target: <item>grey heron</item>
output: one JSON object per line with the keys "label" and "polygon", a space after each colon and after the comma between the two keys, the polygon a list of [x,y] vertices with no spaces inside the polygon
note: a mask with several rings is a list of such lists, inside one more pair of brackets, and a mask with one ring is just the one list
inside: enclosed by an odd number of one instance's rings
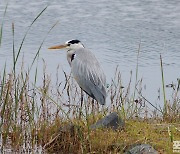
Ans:
{"label": "grey heron", "polygon": [[61,49],[66,48],[67,50],[67,59],[69,64],[71,68],[72,73],[74,78],[77,82],[81,89],[85,92],[91,97],[101,104],[101,105],[105,105],[106,99],[106,78],[104,73],[99,63],[94,55],[90,50],[86,49],[82,43],[78,40],[70,40],[61,45],[53,46],[47,49]]}

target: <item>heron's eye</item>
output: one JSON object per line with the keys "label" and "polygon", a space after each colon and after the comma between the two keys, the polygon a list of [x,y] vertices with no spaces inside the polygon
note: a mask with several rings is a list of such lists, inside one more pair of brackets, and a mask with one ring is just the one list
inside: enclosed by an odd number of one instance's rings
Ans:
{"label": "heron's eye", "polygon": [[67,45],[68,46],[70,46],[69,42]]}

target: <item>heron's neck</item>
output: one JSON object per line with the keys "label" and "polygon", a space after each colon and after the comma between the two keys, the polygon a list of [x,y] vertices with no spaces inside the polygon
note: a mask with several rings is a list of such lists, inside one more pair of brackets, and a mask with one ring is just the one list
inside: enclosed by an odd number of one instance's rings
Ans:
{"label": "heron's neck", "polygon": [[70,48],[67,52],[67,60],[70,66],[71,66],[72,60],[72,56],[76,55],[75,54],[75,50],[71,49]]}

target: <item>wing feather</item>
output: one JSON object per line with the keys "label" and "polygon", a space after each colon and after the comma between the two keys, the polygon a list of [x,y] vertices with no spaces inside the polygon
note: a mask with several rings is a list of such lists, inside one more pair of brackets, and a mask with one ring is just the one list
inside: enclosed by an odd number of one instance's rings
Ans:
{"label": "wing feather", "polygon": [[75,52],[76,56],[72,63],[71,62],[72,73],[77,82],[82,89],[93,98],[97,100],[100,104],[104,105],[105,103],[106,96],[106,92],[105,88],[106,80],[103,70],[101,68],[99,63],[94,55],[88,50],[84,48],[82,49],[80,49]]}

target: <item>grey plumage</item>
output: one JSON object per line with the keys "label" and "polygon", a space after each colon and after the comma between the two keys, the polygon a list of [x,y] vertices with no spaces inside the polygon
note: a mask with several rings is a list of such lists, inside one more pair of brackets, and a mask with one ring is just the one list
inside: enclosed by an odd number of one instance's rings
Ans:
{"label": "grey plumage", "polygon": [[94,55],[88,50],[84,48],[82,48],[74,50],[74,54],[77,56],[72,61],[71,63],[72,73],[75,79],[81,88],[89,95],[93,98],[97,100],[101,105],[104,105],[106,101],[106,92],[105,88],[106,80],[105,76],[101,68],[99,63]]}
{"label": "grey plumage", "polygon": [[49,48],[50,49],[57,49],[66,48],[68,49],[67,54],[67,59],[71,68],[72,73],[75,79],[81,88],[90,96],[96,100],[102,105],[104,105],[106,101],[106,90],[105,86],[106,82],[106,78],[104,73],[99,63],[93,53],[84,47],[84,45],[78,40],[72,40],[68,41],[63,45],[54,46]]}

